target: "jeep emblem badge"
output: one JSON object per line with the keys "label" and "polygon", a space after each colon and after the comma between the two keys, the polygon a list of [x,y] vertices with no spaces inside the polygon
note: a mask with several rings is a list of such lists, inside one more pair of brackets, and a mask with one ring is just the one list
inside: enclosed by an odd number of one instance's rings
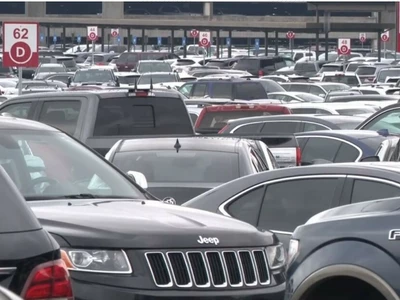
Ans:
{"label": "jeep emblem badge", "polygon": [[220,242],[218,238],[214,237],[210,237],[206,238],[206,237],[199,236],[199,239],[196,241],[200,244],[213,244],[218,245],[219,243]]}

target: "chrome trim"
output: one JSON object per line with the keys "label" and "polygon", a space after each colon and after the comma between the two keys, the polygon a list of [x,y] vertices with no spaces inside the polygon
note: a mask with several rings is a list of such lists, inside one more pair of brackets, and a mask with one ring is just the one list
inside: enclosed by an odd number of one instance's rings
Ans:
{"label": "chrome trim", "polygon": [[[222,258],[224,263],[224,267],[226,268],[227,279],[231,287],[242,287],[243,285],[243,278],[241,266],[239,261],[238,254],[234,251],[222,251]],[[230,281],[228,268],[227,270],[227,263],[224,254],[226,253],[233,253],[235,256],[237,264],[239,270],[240,282],[237,284],[232,284]]]}
{"label": "chrome trim", "polygon": [[[254,259],[252,253],[248,250],[240,250],[242,251],[238,251],[240,264],[241,264],[243,273],[244,283],[247,286],[256,286],[258,282],[257,279],[257,274],[256,267],[254,261]],[[246,283],[246,279],[245,277],[243,265],[242,260],[240,257],[240,253],[244,252],[242,253],[248,253],[252,262],[254,274],[255,276],[255,281],[252,283]]]}
{"label": "chrome trim", "polygon": [[[206,251],[205,253],[205,257],[206,261],[210,274],[212,283],[214,287],[222,288],[223,287],[227,287],[227,274],[226,274],[224,265],[223,261],[221,257],[221,253],[218,251]],[[206,255],[209,253],[217,253],[219,257],[224,275],[225,279],[223,284],[217,285],[214,282],[213,273],[212,273],[210,265],[208,256]]]}
{"label": "chrome trim", "polygon": [[[268,262],[266,257],[265,250],[260,250],[260,249],[258,250],[252,250],[252,253],[254,260],[256,268],[255,269],[258,280],[258,282],[262,285],[268,285],[272,282],[271,281],[270,275]],[[261,252],[263,256],[266,267],[268,278],[266,282],[261,282],[261,280],[258,269],[257,264],[255,260],[255,252]]]}
{"label": "chrome trim", "polygon": [[7,275],[5,274],[10,274],[18,269],[16,268],[18,267],[3,267],[1,268],[0,266],[0,274]]}
{"label": "chrome trim", "polygon": [[[145,255],[146,260],[150,270],[154,283],[157,287],[162,287],[160,288],[168,287],[172,287],[173,285],[172,277],[168,266],[168,262],[167,262],[163,253],[161,252],[146,252]],[[150,263],[148,257],[149,254],[161,254],[167,268],[168,273],[169,275],[170,283],[165,285],[158,285],[155,279],[154,273],[153,271]]]}
{"label": "chrome trim", "polygon": [[346,177],[354,179],[361,179],[371,181],[379,182],[394,186],[400,188],[400,183],[398,183],[384,179],[373,177],[364,176],[360,175],[349,175]]}
{"label": "chrome trim", "polygon": [[311,138],[309,137],[318,138],[322,138],[336,140],[347,144],[355,148],[359,151],[359,155],[357,158],[354,162],[358,162],[361,159],[362,155],[362,151],[359,147],[348,141],[335,137],[326,136],[320,135],[304,135],[300,136],[296,136],[296,139],[303,138]]}
{"label": "chrome trim", "polygon": [[276,234],[288,235],[292,235],[294,233],[292,232],[283,231],[273,230],[268,230]]}
{"label": "chrome trim", "polygon": [[[292,177],[289,177],[271,180],[269,181],[265,181],[252,186],[244,190],[233,196],[227,200],[218,207],[218,211],[222,214],[226,216],[233,217],[226,211],[225,207],[239,197],[246,193],[247,193],[252,190],[262,186],[280,182],[295,180],[299,179],[320,178],[344,178],[347,176],[345,175],[332,174],[328,175],[300,175]],[[271,229],[268,230],[272,231]]]}
{"label": "chrome trim", "polygon": [[[322,124],[310,121],[304,120],[270,120],[266,121],[261,121],[251,122],[239,125],[238,125],[232,129],[229,133],[235,133],[235,131],[245,126],[257,124],[274,123],[292,122],[293,123],[309,123],[322,126],[329,130],[333,130],[332,129]],[[229,123],[228,124],[229,126]]]}
{"label": "chrome trim", "polygon": [[[190,270],[193,280],[195,286],[201,288],[207,288],[211,286],[209,274],[209,270],[207,268],[207,264],[204,257],[203,253],[199,251],[189,251],[185,253],[187,254],[186,255],[190,269]],[[196,279],[193,272],[193,268],[191,262],[189,258],[189,254],[191,253],[200,253],[201,256],[203,260],[206,271],[208,282],[207,284],[203,285],[199,285],[196,283]]]}
{"label": "chrome trim", "polygon": [[[170,251],[172,252],[167,252],[166,255],[169,265],[170,268],[172,272],[172,276],[176,286],[179,287],[185,288],[188,287],[192,287],[193,285],[192,279],[190,273],[189,267],[185,256],[183,252],[177,251]],[[175,272],[172,266],[171,261],[169,255],[171,254],[181,254],[185,264],[188,274],[189,279],[189,283],[185,285],[180,285],[178,284],[175,276]]]}
{"label": "chrome trim", "polygon": [[[69,271],[78,272],[96,273],[101,274],[131,274],[132,272],[132,268],[129,260],[127,255],[124,250],[109,250],[112,251],[121,251],[123,255],[126,260],[129,270],[127,271],[103,271],[95,270],[81,269],[76,267],[72,268],[67,268]],[[85,251],[87,249],[76,249],[72,248],[71,250],[81,251]],[[69,252],[67,248],[62,248],[61,250],[65,252]],[[66,253],[68,257],[69,257],[69,254]]]}

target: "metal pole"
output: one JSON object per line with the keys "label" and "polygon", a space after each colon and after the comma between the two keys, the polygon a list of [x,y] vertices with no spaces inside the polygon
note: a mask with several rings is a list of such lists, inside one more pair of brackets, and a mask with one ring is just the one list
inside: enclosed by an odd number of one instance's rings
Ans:
{"label": "metal pole", "polygon": [[[105,30],[103,26],[101,29],[101,51],[104,52],[104,48],[105,34]],[[109,52],[110,47],[108,47],[107,52]]]}
{"label": "metal pole", "polygon": [[265,56],[268,56],[268,31],[265,31],[265,39],[264,44],[265,50],[264,52]]}
{"label": "metal pole", "polygon": [[18,89],[18,95],[22,95],[22,67],[19,67],[18,70],[18,76],[19,80]]}
{"label": "metal pole", "polygon": [[381,62],[381,49],[382,45],[380,44],[382,44],[381,37],[381,31],[378,31],[377,43],[378,57],[378,62]]}
{"label": "metal pole", "polygon": [[204,49],[203,54],[203,66],[205,66],[206,51],[205,47],[204,46],[203,49]]}
{"label": "metal pole", "polygon": [[233,31],[229,30],[228,34],[230,42],[228,46],[228,58],[231,58],[232,56],[232,32]]}
{"label": "metal pole", "polygon": [[92,56],[91,65],[94,65],[94,60],[95,46],[95,41],[92,41]]}
{"label": "metal pole", "polygon": [[384,59],[386,59],[386,42],[384,42]]}
{"label": "metal pole", "polygon": [[131,43],[132,39],[131,34],[131,30],[129,27],[127,30],[127,44],[128,52],[132,51],[131,50]]}
{"label": "metal pole", "polygon": [[187,56],[187,46],[186,44],[188,39],[187,38],[187,32],[185,29],[184,32],[185,45],[183,45],[183,55],[185,59]]}
{"label": "metal pole", "polygon": [[[319,54],[319,38],[320,30],[318,29],[316,33],[316,43],[315,50],[316,56],[316,60],[318,60]],[[316,23],[318,24],[320,23],[320,19],[318,7],[317,5],[316,14]],[[311,48],[311,45],[310,46]]]}
{"label": "metal pole", "polygon": [[291,54],[292,60],[293,58],[293,50],[292,39],[289,39],[289,43]]}
{"label": "metal pole", "polygon": [[279,36],[279,32],[277,31],[275,31],[275,56],[278,56],[279,50],[279,40],[278,42]]}

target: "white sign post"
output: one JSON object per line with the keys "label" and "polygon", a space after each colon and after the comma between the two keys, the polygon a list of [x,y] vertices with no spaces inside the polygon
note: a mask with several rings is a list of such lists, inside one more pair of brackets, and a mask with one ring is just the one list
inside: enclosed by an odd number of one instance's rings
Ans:
{"label": "white sign post", "polygon": [[346,56],[350,54],[351,52],[351,40],[349,39],[338,39],[338,54],[340,55],[344,55]]}
{"label": "white sign post", "polygon": [[389,40],[390,39],[389,32],[390,31],[386,31],[382,33],[381,36],[381,40],[384,44],[384,57],[386,60],[386,44]]}
{"label": "white sign post", "polygon": [[363,49],[363,44],[364,44],[367,38],[367,37],[366,33],[360,33],[359,35],[359,39],[361,43]]}
{"label": "white sign post", "polygon": [[39,61],[38,45],[39,37],[38,23],[20,22],[4,22],[3,25],[4,34],[3,39],[3,56],[2,63],[3,67],[14,67],[18,68],[19,85],[18,94],[22,95],[22,67],[38,67]]}
{"label": "white sign post", "polygon": [[[209,32],[200,32],[199,35],[199,45],[204,48],[208,48],[210,45],[211,37],[211,33]],[[206,53],[204,50],[203,59],[203,65],[205,65],[205,57]]]}
{"label": "white sign post", "polygon": [[88,39],[92,41],[92,59],[91,63],[93,66],[94,62],[94,58],[95,46],[95,41],[97,40],[98,36],[98,30],[97,26],[88,26],[87,29],[87,33]]}

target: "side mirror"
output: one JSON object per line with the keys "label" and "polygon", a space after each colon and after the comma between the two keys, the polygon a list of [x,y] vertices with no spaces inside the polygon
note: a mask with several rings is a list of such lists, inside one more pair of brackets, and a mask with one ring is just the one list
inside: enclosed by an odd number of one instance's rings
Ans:
{"label": "side mirror", "polygon": [[146,178],[144,174],[140,172],[134,171],[128,171],[127,174],[132,180],[144,189],[147,189],[148,187],[147,179]]}
{"label": "side mirror", "polygon": [[68,77],[67,83],[67,87],[69,87],[70,86],[72,81],[72,77]]}
{"label": "side mirror", "polygon": [[360,162],[379,162],[380,160],[379,156],[368,156],[370,157],[366,157],[360,160]]}
{"label": "side mirror", "polygon": [[34,72],[31,76],[33,79],[35,77],[35,73]]}
{"label": "side mirror", "polygon": [[120,85],[118,77],[116,79],[116,87],[120,87]]}

